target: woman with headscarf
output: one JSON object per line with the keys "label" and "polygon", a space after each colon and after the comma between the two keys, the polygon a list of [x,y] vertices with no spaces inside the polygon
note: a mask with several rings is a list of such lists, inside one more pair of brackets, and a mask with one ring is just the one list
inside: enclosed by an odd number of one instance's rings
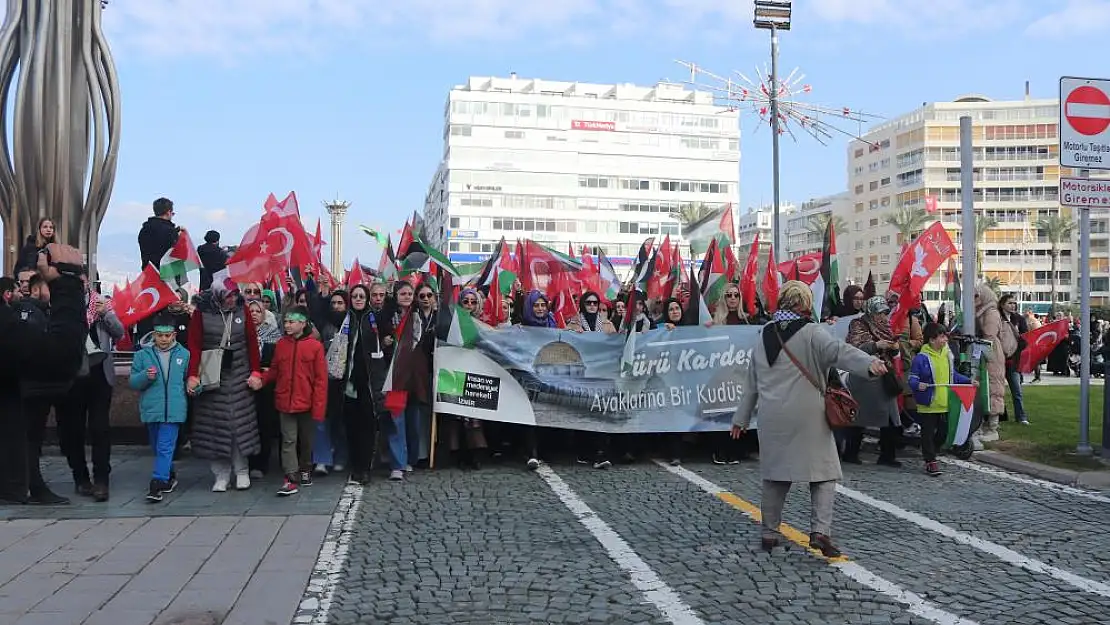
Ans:
{"label": "woman with headscarf", "polygon": [[[526,295],[521,313],[521,325],[526,327],[549,328],[557,327],[554,317],[550,310],[547,298],[537,290],[533,290]],[[526,466],[530,471],[538,468],[540,464],[538,446],[537,428],[533,426],[521,426],[523,430],[524,445],[527,456]]]}
{"label": "woman with headscarf", "polygon": [[[325,419],[316,423],[316,431],[313,441],[313,452],[314,474],[326,477],[330,470],[341,474],[345,469],[348,459],[348,443],[343,415],[341,385],[335,380],[329,380],[329,399]],[[310,317],[326,353],[330,348],[346,317],[349,304],[348,293],[341,289],[332,292],[327,296],[310,297]]]}
{"label": "woman with headscarf", "polygon": [[[347,336],[346,350],[334,353],[343,343],[333,343],[328,354],[330,371],[332,359],[338,359],[337,366],[343,372],[340,379],[333,379],[329,384],[329,418],[341,418],[344,425],[349,463],[349,484],[367,484],[378,447],[379,431],[391,432],[394,425],[384,407],[382,390],[389,364],[377,315],[369,309],[370,289],[363,284],[353,286],[348,294],[350,306],[340,320],[338,333]],[[335,319],[340,316],[336,310]]]}
{"label": "woman with headscarf", "polygon": [[684,308],[681,300],[675,297],[670,297],[665,300],[662,308],[663,313],[659,323],[664,325],[667,330],[672,330],[676,327],[688,325],[684,318]]}
{"label": "woman with headscarf", "polygon": [[860,464],[859,453],[865,428],[879,428],[879,464],[896,468],[902,465],[895,458],[902,428],[897,399],[902,392],[901,382],[893,375],[894,359],[899,357],[899,344],[890,327],[889,318],[890,307],[885,298],[876,295],[864,303],[862,316],[855,319],[849,324],[847,343],[868,354],[879,358],[891,372],[878,379],[868,375],[850,375],[849,388],[853,396],[860,404],[855,426],[846,434],[843,461]]}
{"label": "woman with headscarf", "polygon": [[836,316],[841,317],[847,317],[862,313],[864,304],[867,299],[863,287],[854,284],[844,287],[840,309],[836,312]]}
{"label": "woman with headscarf", "polygon": [[992,345],[986,359],[986,365],[989,387],[989,405],[986,417],[972,438],[973,446],[981,450],[983,442],[998,441],[1000,415],[1005,411],[1005,392],[1006,388],[1005,361],[1017,351],[1018,344],[1012,328],[1005,327],[999,310],[997,296],[987,283],[983,282],[977,284],[974,297],[976,321],[976,333],[978,338],[989,341]]}
{"label": "woman with headscarf", "polygon": [[608,318],[601,313],[602,302],[600,297],[595,291],[587,291],[580,297],[578,306],[579,310],[578,314],[567,323],[567,329],[579,332],[599,332],[611,334],[616,332],[616,328]]}
{"label": "woman with headscarf", "polygon": [[[260,451],[249,458],[250,477],[255,480],[264,478],[269,468],[271,455],[275,440],[280,437],[280,427],[272,388],[264,388],[254,394],[256,418],[260,441]],[[260,355],[260,370],[264,372],[270,365],[276,345],[283,335],[283,331],[278,328],[276,321],[271,321],[272,316],[259,299],[247,302],[247,309],[255,326],[258,339]]]}
{"label": "woman with headscarf", "polygon": [[887,370],[882,361],[836,339],[813,319],[813,295],[809,287],[800,281],[789,281],[783,285],[773,321],[761,330],[743,385],[744,391],[733,419],[732,436],[743,436],[758,409],[761,477],[763,481],[761,504],[763,530],[761,540],[762,549],[769,552],[779,544],[779,533],[786,496],[793,482],[809,483],[811,497],[811,521],[810,546],[829,558],[842,555],[830,539],[837,481],[843,478],[835,444],[824,410],[824,392],[830,369],[843,369],[860,376],[880,376]]}
{"label": "woman with headscarf", "polygon": [[[212,492],[226,492],[231,475],[235,473],[235,488],[244,490],[250,487],[248,458],[261,450],[253,393],[247,385],[250,378],[261,378],[260,356],[258,336],[253,319],[247,312],[239,292],[214,283],[212,289],[201,294],[190,322],[188,350],[197,357],[190,359],[187,386],[189,393],[195,397],[194,422],[191,439],[194,456],[212,461],[211,469],[215,477]],[[218,384],[209,389],[201,389],[200,367],[204,351],[223,349],[222,364]]]}

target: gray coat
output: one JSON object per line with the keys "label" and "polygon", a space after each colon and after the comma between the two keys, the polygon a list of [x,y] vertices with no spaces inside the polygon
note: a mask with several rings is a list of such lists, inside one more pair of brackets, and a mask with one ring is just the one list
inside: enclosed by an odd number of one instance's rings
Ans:
{"label": "gray coat", "polygon": [[[833,433],[825,418],[823,392],[814,388],[783,350],[773,365],[769,365],[762,341],[762,332],[768,331],[765,325],[756,343],[743,387],[743,394],[733,418],[733,425],[747,427],[758,410],[758,433],[761,474],[764,480],[796,482],[818,482],[842,479],[842,473]],[[834,367],[861,375],[867,374],[873,358],[831,335],[822,324],[809,323],[787,341],[786,345],[803,366],[823,385],[828,371]]]}
{"label": "gray coat", "polygon": [[[242,305],[223,315],[209,306],[196,311],[193,315],[200,315],[203,326],[203,350],[218,348],[222,339],[225,318],[230,322],[232,330],[230,336],[231,366],[222,371],[220,388],[202,392],[194,401],[194,423],[191,438],[193,453],[199,458],[211,460],[227,460],[231,458],[233,446],[237,446],[243,457],[260,452],[260,439],[256,420],[254,394],[247,385],[251,370],[247,352],[246,313]],[[200,361],[200,353],[193,353],[192,358]]]}
{"label": "gray coat", "polygon": [[[882,378],[850,374],[848,382],[848,387],[854,398],[860,405],[856,420],[856,425],[865,428],[878,428],[901,425],[896,395],[892,396],[884,389]],[[878,339],[872,335],[870,340],[855,346],[862,351],[872,355],[877,354],[876,342]],[[861,319],[854,322],[861,327],[866,327]]]}
{"label": "gray coat", "polygon": [[110,355],[101,365],[105,378],[111,387],[115,382],[115,364],[114,359],[111,355],[115,348],[115,343],[123,337],[125,330],[115,312],[109,309],[105,311],[103,318],[93,323],[101,349]]}

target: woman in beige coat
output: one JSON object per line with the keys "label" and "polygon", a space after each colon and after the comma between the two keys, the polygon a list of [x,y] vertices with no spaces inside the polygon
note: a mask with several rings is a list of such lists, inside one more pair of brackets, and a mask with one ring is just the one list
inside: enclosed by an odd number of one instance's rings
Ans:
{"label": "woman in beige coat", "polygon": [[[832,337],[823,325],[812,321],[813,297],[810,288],[800,281],[789,281],[783,285],[773,321],[761,330],[743,386],[744,392],[733,419],[732,435],[735,439],[743,434],[758,411],[761,476],[763,480],[761,505],[763,522],[762,549],[770,552],[779,542],[779,530],[786,496],[793,482],[809,482],[811,497],[811,522],[810,545],[828,558],[841,555],[830,539],[836,484],[843,476],[832,431],[825,418],[823,394],[829,371],[837,367],[859,376],[877,376],[887,371],[882,361]],[[817,390],[792,360],[791,354],[823,388]]]}
{"label": "woman in beige coat", "polygon": [[972,438],[974,448],[981,449],[981,442],[998,441],[999,418],[1005,409],[1005,394],[1006,390],[1005,359],[1017,351],[1017,337],[1011,325],[1003,320],[1000,313],[996,293],[985,283],[979,283],[976,287],[975,297],[976,331],[978,338],[990,341],[991,347],[986,363],[988,377],[990,398],[988,412],[979,429]]}

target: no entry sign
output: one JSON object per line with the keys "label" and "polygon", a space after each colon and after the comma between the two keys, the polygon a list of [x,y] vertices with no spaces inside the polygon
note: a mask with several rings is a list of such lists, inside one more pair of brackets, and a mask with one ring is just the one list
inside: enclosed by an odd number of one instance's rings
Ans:
{"label": "no entry sign", "polygon": [[1062,166],[1087,169],[1110,170],[1110,94],[1110,80],[1070,77],[1063,77],[1060,81],[1060,162]]}

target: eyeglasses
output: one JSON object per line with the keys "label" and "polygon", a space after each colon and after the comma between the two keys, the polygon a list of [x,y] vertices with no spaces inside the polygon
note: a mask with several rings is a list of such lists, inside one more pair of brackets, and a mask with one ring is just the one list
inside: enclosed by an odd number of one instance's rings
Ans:
{"label": "eyeglasses", "polygon": [[585,307],[586,306],[597,306],[599,305],[599,301],[595,300],[588,300],[584,302]]}
{"label": "eyeglasses", "polygon": [[426,293],[422,293],[417,297],[422,300],[431,299],[435,296],[434,295],[433,293],[424,292]]}
{"label": "eyeglasses", "polygon": [[725,297],[731,299],[737,299],[741,296],[740,295],[739,293],[727,293],[726,292]]}
{"label": "eyeglasses", "polygon": [[461,300],[461,304],[466,305],[475,305],[477,304],[477,300],[473,298],[463,298],[465,299]]}

